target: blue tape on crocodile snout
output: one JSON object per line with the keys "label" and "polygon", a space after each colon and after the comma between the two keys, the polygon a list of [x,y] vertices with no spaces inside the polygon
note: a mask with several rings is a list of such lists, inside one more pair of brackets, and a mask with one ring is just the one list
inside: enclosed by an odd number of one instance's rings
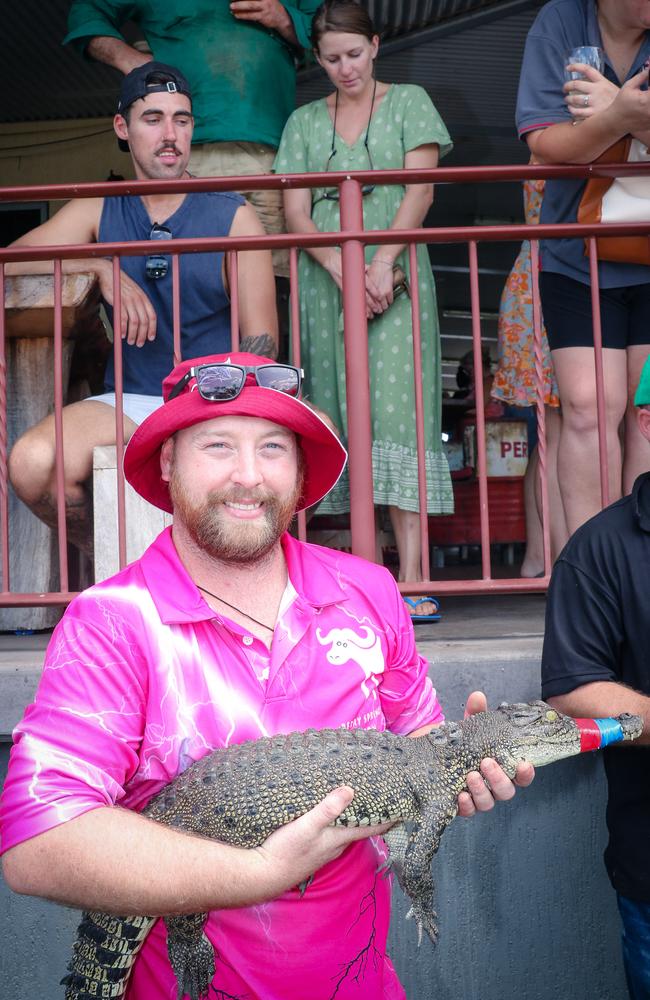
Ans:
{"label": "blue tape on crocodile snout", "polygon": [[594,720],[601,732],[601,747],[605,747],[610,744],[624,740],[624,734],[620,723],[615,718],[601,718]]}

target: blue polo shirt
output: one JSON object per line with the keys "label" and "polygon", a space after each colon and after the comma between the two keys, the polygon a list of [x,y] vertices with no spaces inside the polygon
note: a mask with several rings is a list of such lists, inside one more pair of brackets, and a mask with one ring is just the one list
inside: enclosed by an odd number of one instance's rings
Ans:
{"label": "blue polo shirt", "polygon": [[[520,138],[524,138],[528,132],[572,120],[564,102],[564,71],[568,54],[579,45],[603,46],[594,0],[550,0],[540,11],[528,34],[521,71],[517,101],[516,120]],[[560,273],[589,284],[589,264],[582,239],[558,239],[541,242],[541,265],[543,270]],[[559,180],[546,182],[540,221],[544,223],[568,223],[577,221],[577,211],[586,181]],[[601,262],[599,266],[600,287],[620,287],[650,282],[650,268],[642,265]],[[640,72],[650,55],[650,31],[646,31],[644,40],[629,70],[626,80]],[[620,83],[605,52],[604,76],[619,87]]]}

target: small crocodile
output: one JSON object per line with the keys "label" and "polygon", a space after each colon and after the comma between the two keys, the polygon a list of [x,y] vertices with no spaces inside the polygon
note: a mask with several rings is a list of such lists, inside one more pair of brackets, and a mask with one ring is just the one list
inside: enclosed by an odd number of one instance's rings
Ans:
{"label": "small crocodile", "polygon": [[[396,821],[385,837],[390,850],[390,865],[411,902],[420,942],[423,929],[434,942],[436,935],[431,862],[445,828],[457,814],[457,794],[466,788],[466,777],[487,756],[495,758],[511,778],[522,759],[538,767],[615,741],[637,739],[643,729],[640,717],[623,714],[616,719],[573,720],[540,701],[527,704],[503,704],[498,709],[439,726],[423,737],[411,738],[384,731],[334,729],[278,735],[212,751],[163,788],[143,810],[143,814],[163,824],[248,849],[259,845],[276,829],[308,811],[331,790],[344,784],[354,788],[354,799],[336,821],[336,825],[362,826]],[[144,916],[122,918],[98,912],[83,913],[66,978],[66,1000],[123,997],[136,956],[157,918]],[[186,993],[194,1000],[205,996],[214,973],[214,952],[202,929],[208,914],[166,917],[169,956],[177,980],[179,1000]]]}

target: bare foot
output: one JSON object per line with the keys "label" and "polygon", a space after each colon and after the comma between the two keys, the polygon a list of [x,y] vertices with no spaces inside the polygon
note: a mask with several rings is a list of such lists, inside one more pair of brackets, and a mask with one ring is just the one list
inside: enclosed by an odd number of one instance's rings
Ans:
{"label": "bare foot", "polygon": [[433,599],[425,597],[421,598],[414,598],[404,597],[405,604],[412,619],[436,617],[439,617],[439,603]]}

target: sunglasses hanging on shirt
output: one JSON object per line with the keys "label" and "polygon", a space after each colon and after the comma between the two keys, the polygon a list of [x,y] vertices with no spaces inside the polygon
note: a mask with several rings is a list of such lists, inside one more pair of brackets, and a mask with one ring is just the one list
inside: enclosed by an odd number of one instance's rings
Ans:
{"label": "sunglasses hanging on shirt", "polygon": [[[373,90],[369,116],[363,143],[368,160],[370,170],[374,170],[374,166],[372,160],[369,148],[369,135],[376,93],[377,82],[375,78],[373,82]],[[337,152],[336,145],[336,127],[338,111],[339,93],[337,89],[335,99],[335,106],[332,133],[332,143],[331,150],[325,168],[326,172],[329,172],[332,159],[336,156]],[[338,188],[334,188],[326,191],[312,203],[312,209],[323,200],[334,201],[340,201],[340,192]],[[374,184],[362,185],[361,192],[363,196],[370,194],[376,189]]]}
{"label": "sunglasses hanging on shirt", "polygon": [[[161,254],[148,255],[145,261],[145,273],[147,277],[152,280],[157,280],[163,278],[167,275],[169,268],[169,259]],[[151,228],[149,235],[149,240],[167,240],[173,238],[171,230],[166,226],[154,222]]]}

